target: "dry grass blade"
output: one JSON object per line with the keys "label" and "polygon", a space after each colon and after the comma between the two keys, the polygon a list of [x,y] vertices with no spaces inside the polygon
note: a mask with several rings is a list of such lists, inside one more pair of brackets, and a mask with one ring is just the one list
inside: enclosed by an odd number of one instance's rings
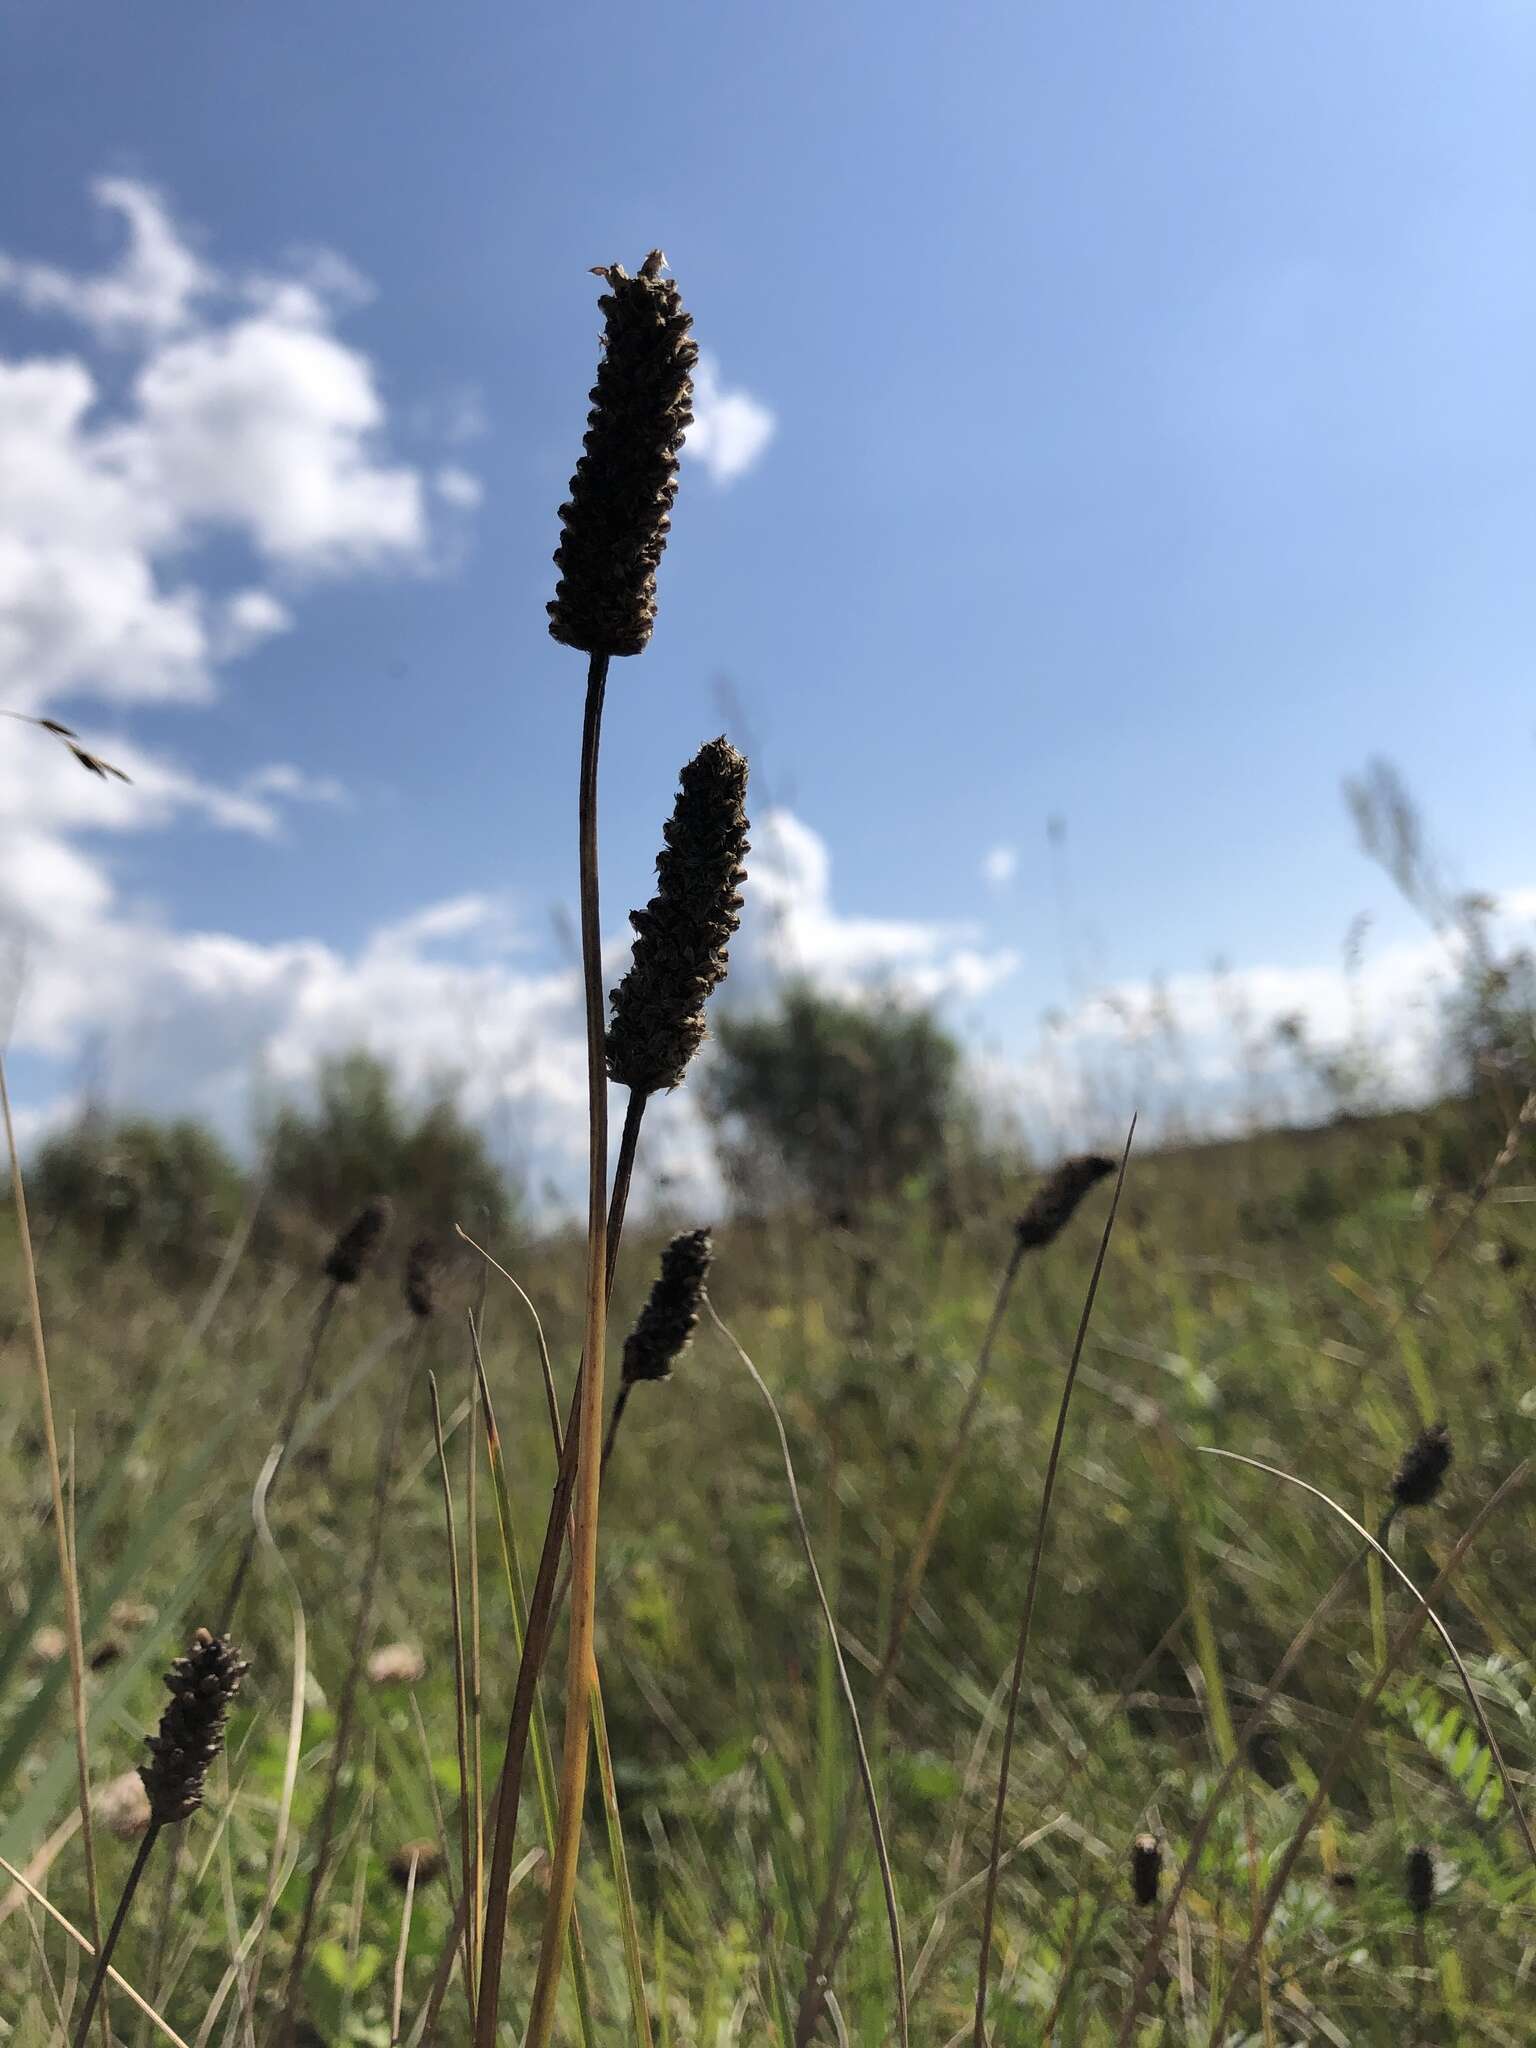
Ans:
{"label": "dry grass blade", "polygon": [[466,1682],[460,1571],[450,1475],[443,1432],[440,1398],[434,1373],[427,1374],[434,1436],[443,1499],[449,1564],[450,1615],[453,1641],[455,1681],[455,1725],[459,1776],[462,1925],[466,1988],[470,2003],[470,2022],[474,2028],[476,1978],[473,1961],[479,1936],[474,1917],[478,1896],[475,1888],[470,1829],[471,1780],[468,1754]]}
{"label": "dry grass blade", "polygon": [[1020,1695],[1047,1529],[1072,1394],[1124,1184],[1137,1124],[1133,1115],[1120,1161],[1113,1194],[1093,1267],[1066,1374],[1044,1480],[1008,1702],[984,1898],[973,2036],[975,2048],[986,2048],[985,2023],[992,1941],[1007,1796]]}
{"label": "dry grass blade", "polygon": [[[3,1115],[18,1236],[27,1296],[32,1349],[48,1470],[51,1508],[65,1612],[70,1689],[77,1772],[77,1789],[92,1952],[100,1952],[102,1940],[91,1800],[85,1692],[83,1634],[78,1577],[75,1569],[66,1511],[39,1290],[22,1173],[14,1130],[5,1059],[0,1053],[0,1111]],[[110,2026],[105,1997],[99,2006],[102,2041],[110,2048]]]}
{"label": "dry grass blade", "polygon": [[1339,1775],[1357,1743],[1386,1684],[1410,1652],[1432,1610],[1431,1603],[1448,1586],[1482,1527],[1530,1472],[1532,1460],[1526,1458],[1505,1479],[1467,1527],[1425,1595],[1418,1596],[1415,1609],[1402,1626],[1341,1739],[1317,1778],[1316,1789],[1275,1869],[1243,1951],[1235,1966],[1210,2036],[1214,2042],[1224,2040],[1234,2005],[1262,1944],[1268,1924],[1291,1873]]}
{"label": "dry grass blade", "polygon": [[[1427,1616],[1453,1662],[1477,1726],[1493,1762],[1531,1862],[1536,1868],[1536,1843],[1504,1761],[1503,1755],[1455,1642],[1437,1613],[1427,1606]],[[1302,1478],[1244,1454],[1201,1446],[1203,1454],[1221,1457],[1256,1469],[1308,1493],[1345,1521],[1384,1562],[1416,1600],[1424,1600],[1421,1592],[1387,1547],[1339,1504],[1319,1488]]]}
{"label": "dry grass blade", "polygon": [[829,1639],[847,1711],[877,1855],[891,1943],[896,1997],[897,2037],[905,2048],[909,2040],[907,1980],[898,1906],[891,1865],[874,1782],[856,1702],[838,1634],[836,1622],[819,1571],[803,1509],[787,1436],[777,1402],[755,1365],[706,1297],[704,1307],[718,1330],[735,1351],[768,1406],[778,1436],[793,1515]]}
{"label": "dry grass blade", "polygon": [[409,1865],[393,1974],[390,2037],[390,2048],[397,2048],[400,2039],[406,1962],[417,1877],[419,1857],[413,1852]]}
{"label": "dry grass blade", "polygon": [[[95,1955],[90,1942],[22,1873],[0,1856],[0,1869],[70,1937],[87,1956]],[[116,1969],[109,1966],[107,1976],[113,1986],[127,1997],[147,2023],[154,2027],[173,2048],[190,2048],[188,2044],[163,2017]]]}

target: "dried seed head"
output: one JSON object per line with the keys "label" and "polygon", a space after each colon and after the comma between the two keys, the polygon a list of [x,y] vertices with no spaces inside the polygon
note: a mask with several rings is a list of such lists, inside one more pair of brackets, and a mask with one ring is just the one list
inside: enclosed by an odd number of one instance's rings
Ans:
{"label": "dried seed head", "polygon": [[645,908],[630,913],[636,935],[631,966],[612,996],[612,1014],[607,1036],[607,1064],[611,1079],[643,1095],[677,1086],[705,1036],[704,1002],[727,973],[727,944],[739,925],[748,841],[744,802],[749,768],[745,759],[723,736],[707,743],[681,771],[674,810],[663,830],[665,845],[657,860],[658,889]]}
{"label": "dried seed head", "polygon": [[1101,1155],[1085,1154],[1068,1158],[1055,1168],[1039,1185],[1016,1224],[1016,1237],[1021,1249],[1030,1250],[1047,1246],[1060,1234],[1092,1187],[1116,1171],[1115,1161]]}
{"label": "dried seed head", "polygon": [[404,1299],[410,1313],[420,1319],[430,1318],[436,1311],[443,1264],[441,1248],[432,1237],[422,1236],[411,1245],[407,1258],[404,1280]]}
{"label": "dried seed head", "polygon": [[1432,1503],[1438,1494],[1453,1458],[1453,1445],[1447,1426],[1439,1423],[1421,1433],[1410,1445],[1402,1457],[1392,1484],[1392,1500],[1395,1508],[1420,1507]]}
{"label": "dried seed head", "polygon": [[206,1773],[222,1746],[228,1709],[248,1666],[228,1640],[199,1627],[186,1656],[176,1659],[164,1681],[172,1696],[162,1716],[157,1734],[147,1740],[151,1759],[139,1770],[154,1822],[163,1825],[183,1821],[201,1804]]}
{"label": "dried seed head", "polygon": [[356,1283],[382,1244],[392,1220],[392,1204],[386,1196],[376,1196],[366,1203],[336,1239],[323,1267],[325,1276],[339,1285],[351,1285]]}
{"label": "dried seed head", "polygon": [[584,447],[560,514],[563,538],[553,558],[562,573],[548,611],[555,640],[593,655],[623,656],[641,653],[649,640],[656,613],[655,575],[666,541],[676,491],[679,449],[691,420],[691,373],[699,354],[675,283],[659,275],[665,259],[654,250],[632,279],[619,264],[596,267],[610,288],[599,299],[606,322]]}
{"label": "dried seed head", "polygon": [[663,1251],[659,1276],[625,1344],[622,1363],[622,1384],[665,1380],[690,1339],[698,1319],[713,1250],[707,1228],[677,1235]]}
{"label": "dried seed head", "polygon": [[444,1869],[444,1857],[438,1844],[428,1838],[403,1843],[390,1854],[388,1865],[390,1879],[403,1892],[410,1883],[413,1864],[415,1871],[415,1883],[418,1888],[438,1877]]}
{"label": "dried seed head", "polygon": [[1145,1908],[1155,1906],[1158,1898],[1163,1856],[1161,1844],[1155,1836],[1141,1833],[1132,1844],[1130,1867],[1132,1892],[1136,1905]]}
{"label": "dried seed head", "polygon": [[1435,1868],[1432,1852],[1424,1845],[1417,1845],[1408,1852],[1405,1867],[1405,1895],[1412,1912],[1421,1918],[1431,1910],[1435,1894]]}

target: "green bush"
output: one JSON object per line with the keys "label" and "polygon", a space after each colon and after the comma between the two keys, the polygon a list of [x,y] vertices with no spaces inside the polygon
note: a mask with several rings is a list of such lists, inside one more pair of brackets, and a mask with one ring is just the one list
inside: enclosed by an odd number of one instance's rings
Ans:
{"label": "green bush", "polygon": [[188,1118],[165,1123],[148,1118],[112,1120],[92,1111],[45,1142],[28,1170],[30,1205],[40,1233],[72,1234],[90,1257],[108,1265],[128,1255],[177,1280],[219,1255],[237,1224],[245,1196],[245,1182],[233,1160],[207,1128]]}

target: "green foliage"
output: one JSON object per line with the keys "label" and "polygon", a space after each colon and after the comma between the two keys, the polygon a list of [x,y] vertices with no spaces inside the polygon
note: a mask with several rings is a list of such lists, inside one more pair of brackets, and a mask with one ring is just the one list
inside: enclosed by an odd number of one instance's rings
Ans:
{"label": "green foliage", "polygon": [[232,1159],[205,1126],[186,1119],[163,1123],[147,1118],[111,1119],[90,1111],[73,1126],[46,1139],[28,1168],[29,1201],[40,1235],[57,1231],[73,1237],[87,1259],[108,1265],[129,1254],[174,1281],[188,1277],[218,1255],[238,1219],[243,1198],[243,1180]]}
{"label": "green foliage", "polygon": [[282,1221],[328,1234],[376,1193],[391,1197],[402,1229],[446,1234],[459,1222],[475,1236],[504,1234],[512,1213],[509,1192],[479,1130],[465,1119],[446,1086],[418,1110],[404,1102],[388,1065],[359,1049],[323,1064],[310,1102],[286,1101],[270,1116],[263,1136],[272,1210]]}
{"label": "green foliage", "polygon": [[803,986],[789,989],[775,1013],[721,1017],[715,1026],[716,1050],[706,1080],[706,1104],[723,1128],[733,1180],[749,1199],[777,1183],[807,1197],[827,1218],[858,1218],[871,1203],[895,1197],[914,1178],[931,1175],[941,1163],[958,1109],[959,1047],[930,1014],[889,999],[868,1003],[841,1001]]}

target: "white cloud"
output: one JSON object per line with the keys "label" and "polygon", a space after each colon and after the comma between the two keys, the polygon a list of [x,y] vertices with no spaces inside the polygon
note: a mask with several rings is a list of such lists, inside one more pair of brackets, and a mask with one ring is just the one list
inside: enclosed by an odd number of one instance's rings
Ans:
{"label": "white cloud", "polygon": [[458,508],[473,510],[483,502],[484,486],[480,479],[472,473],[456,465],[445,465],[438,469],[433,479],[435,489],[444,502]]}
{"label": "white cloud", "polygon": [[684,443],[683,455],[703,463],[715,483],[726,486],[747,472],[763,455],[777,428],[773,411],[743,390],[727,390],[720,381],[718,366],[709,354],[701,354],[694,376],[693,419]]}
{"label": "white cloud", "polygon": [[852,995],[873,987],[924,1002],[983,995],[1014,971],[1018,957],[1009,950],[980,950],[970,927],[898,918],[847,915],[837,910],[832,902],[830,853],[824,839],[794,814],[777,808],[756,820],[747,917],[748,942],[761,966],[777,974],[803,977],[835,994]]}
{"label": "white cloud", "polygon": [[1006,887],[1016,876],[1019,860],[1018,849],[1009,845],[998,845],[989,850],[982,861],[981,870],[983,878],[990,886],[1000,889]]}
{"label": "white cloud", "polygon": [[49,264],[21,261],[0,252],[0,290],[10,291],[33,312],[59,315],[88,327],[104,340],[117,341],[171,332],[187,320],[195,300],[212,290],[217,281],[174,228],[161,196],[148,186],[125,178],[99,178],[90,188],[98,204],[121,215],[128,229],[128,244],[117,264],[107,272],[83,277]]}
{"label": "white cloud", "polygon": [[242,280],[213,269],[194,253],[155,191],[119,178],[95,186],[96,198],[128,222],[128,245],[102,274],[84,275],[0,255],[0,284],[26,306],[79,324],[88,343],[121,343],[136,359],[125,389],[102,383],[82,353],[0,360],[0,702],[33,710],[69,691],[133,702],[206,698],[215,667],[291,624],[285,605],[264,587],[218,592],[198,572],[196,549],[206,537],[232,538],[280,573],[328,574],[426,561],[430,541],[422,476],[384,450],[385,413],[371,362],[333,332],[341,275],[309,257],[304,273]]}
{"label": "white cloud", "polygon": [[290,763],[272,763],[252,772],[245,780],[243,787],[251,796],[271,796],[291,801],[338,807],[345,807],[350,801],[345,785],[335,776],[309,773]]}

